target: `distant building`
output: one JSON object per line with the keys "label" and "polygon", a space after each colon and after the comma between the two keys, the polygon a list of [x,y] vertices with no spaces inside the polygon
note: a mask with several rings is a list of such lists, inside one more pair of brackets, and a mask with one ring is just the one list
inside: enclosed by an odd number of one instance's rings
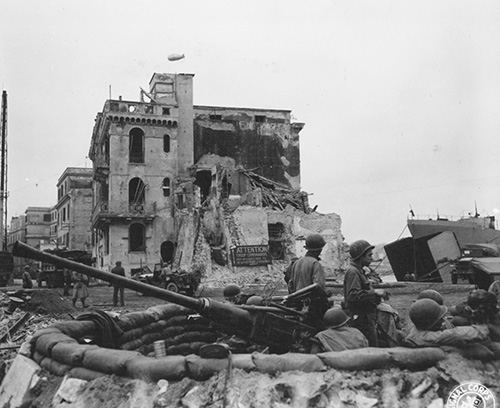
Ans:
{"label": "distant building", "polygon": [[[28,207],[23,215],[12,217],[11,220],[8,235],[8,250],[12,252],[12,247],[15,242],[19,241],[35,248],[39,249],[41,244],[49,243],[50,239],[51,207]],[[32,260],[25,258],[14,257],[14,275],[19,277],[25,264],[34,264]]]}
{"label": "distant building", "polygon": [[[90,252],[92,248],[91,229],[91,225],[90,221],[93,204],[92,186],[93,174],[93,169],[89,168],[84,168],[68,167],[59,178],[57,184],[57,195],[58,201],[51,213],[51,217],[49,221],[49,234],[56,237],[57,247],[72,250],[80,250]],[[56,222],[54,222],[54,215],[56,215]]]}

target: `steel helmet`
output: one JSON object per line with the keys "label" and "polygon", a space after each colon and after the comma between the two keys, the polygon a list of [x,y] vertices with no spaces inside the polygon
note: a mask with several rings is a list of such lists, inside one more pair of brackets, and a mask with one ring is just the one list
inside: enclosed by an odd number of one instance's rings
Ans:
{"label": "steel helmet", "polygon": [[311,234],[306,237],[305,244],[305,248],[309,250],[319,250],[323,248],[326,244],[326,242],[323,237],[319,234]]}
{"label": "steel helmet", "polygon": [[352,243],[349,248],[349,253],[352,259],[352,260],[356,260],[360,258],[362,256],[368,251],[374,248],[375,247],[368,242],[364,240],[359,240]]}
{"label": "steel helmet", "polygon": [[223,296],[227,298],[233,297],[238,295],[239,293],[240,295],[241,290],[238,286],[234,284],[230,284],[225,287],[223,291]]}
{"label": "steel helmet", "polygon": [[326,328],[338,328],[343,326],[351,319],[342,309],[338,308],[331,308],[325,312],[323,318],[323,322]]}
{"label": "steel helmet", "polygon": [[409,312],[409,316],[411,320],[418,330],[427,330],[433,327],[438,321],[442,319],[447,312],[447,308],[438,304],[438,303],[431,299],[425,298],[418,300],[414,302],[410,308]]}
{"label": "steel helmet", "polygon": [[476,289],[471,291],[468,297],[467,302],[468,306],[475,310],[481,308],[489,312],[497,312],[497,300],[494,294],[483,289]]}
{"label": "steel helmet", "polygon": [[442,296],[438,291],[431,289],[428,289],[421,291],[418,296],[417,299],[423,299],[425,298],[434,300],[434,301],[440,305],[443,305],[444,301]]}
{"label": "steel helmet", "polygon": [[264,301],[262,297],[257,295],[252,295],[254,296],[249,297],[246,302],[247,305],[255,305],[259,306],[263,305]]}

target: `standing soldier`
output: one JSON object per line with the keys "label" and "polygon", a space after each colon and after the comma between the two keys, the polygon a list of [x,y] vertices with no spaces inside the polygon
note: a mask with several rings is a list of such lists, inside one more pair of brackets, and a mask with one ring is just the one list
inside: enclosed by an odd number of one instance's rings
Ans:
{"label": "standing soldier", "polygon": [[[124,307],[124,289],[121,285],[114,284],[113,287],[114,287],[113,296],[113,305],[117,307],[118,301],[118,292],[120,295],[120,305]],[[117,261],[114,268],[112,268],[111,273],[121,276],[125,276],[125,271],[123,267],[121,265],[121,261]]]}
{"label": "standing soldier", "polygon": [[319,234],[312,234],[306,237],[305,246],[307,250],[306,254],[292,263],[285,274],[285,280],[287,280],[288,290],[290,294],[314,283],[317,283],[325,291],[325,274],[322,266],[319,261],[321,252],[326,243],[323,237]]}
{"label": "standing soldier", "polygon": [[90,295],[87,286],[88,282],[88,278],[82,273],[74,272],[73,277],[74,284],[73,287],[72,303],[76,308],[76,302],[79,298],[81,301],[83,309],[89,307],[85,304],[86,298]]}
{"label": "standing soldier", "polygon": [[29,289],[33,287],[33,285],[30,271],[30,267],[31,266],[27,265],[24,267],[24,271],[22,277],[22,286],[23,288],[27,288]]}
{"label": "standing soldier", "polygon": [[365,240],[359,240],[352,243],[349,250],[351,258],[350,265],[345,274],[344,281],[344,306],[351,317],[358,316],[354,320],[352,325],[360,330],[368,340],[370,347],[378,347],[378,339],[376,326],[377,310],[377,306],[385,292],[372,289],[371,284],[365,274],[363,267],[369,266],[373,259],[373,251],[374,247]]}

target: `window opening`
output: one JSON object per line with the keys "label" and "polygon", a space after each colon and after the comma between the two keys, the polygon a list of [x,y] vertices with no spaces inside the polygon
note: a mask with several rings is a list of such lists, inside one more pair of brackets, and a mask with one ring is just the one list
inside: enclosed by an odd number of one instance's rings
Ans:
{"label": "window opening", "polygon": [[222,120],[222,115],[214,114],[210,115],[209,114],[209,119],[212,120]]}
{"label": "window opening", "polygon": [[145,185],[141,179],[136,177],[129,180],[129,206],[135,206],[144,204],[145,198]]}
{"label": "window opening", "polygon": [[162,110],[162,114],[165,115],[170,115],[170,108],[167,108],[163,107]]}
{"label": "window opening", "polygon": [[268,225],[269,247],[269,252],[272,260],[284,260],[285,254],[284,239],[284,235],[285,229],[283,223],[272,223]]}
{"label": "window opening", "polygon": [[140,128],[135,128],[130,131],[129,136],[129,159],[130,163],[144,163],[144,133]]}
{"label": "window opening", "polygon": [[165,197],[169,197],[171,192],[170,179],[167,177],[163,179],[162,186],[163,194]]}
{"label": "window opening", "polygon": [[153,114],[154,112],[154,107],[151,105],[146,105],[145,108],[145,113],[148,114]]}
{"label": "window opening", "polygon": [[163,263],[170,263],[173,261],[175,245],[172,241],[163,241],[160,247],[160,252],[161,258]]}
{"label": "window opening", "polygon": [[129,251],[145,251],[145,228],[143,224],[137,223],[132,223],[129,228]]}
{"label": "window opening", "polygon": [[170,152],[170,136],[167,134],[166,133],[163,137],[163,149],[166,153]]}
{"label": "window opening", "polygon": [[266,116],[262,115],[255,115],[255,122],[257,122],[261,123],[266,121]]}
{"label": "window opening", "polygon": [[208,197],[209,196],[212,183],[212,174],[210,170],[201,170],[197,172],[196,171],[196,176],[194,184],[200,187],[201,199],[202,204]]}

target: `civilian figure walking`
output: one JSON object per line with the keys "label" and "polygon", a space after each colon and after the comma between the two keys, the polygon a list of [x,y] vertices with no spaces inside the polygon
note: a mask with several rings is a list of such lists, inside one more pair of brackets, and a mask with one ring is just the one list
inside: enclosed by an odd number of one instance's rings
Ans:
{"label": "civilian figure walking", "polygon": [[[114,287],[113,296],[113,305],[117,307],[118,301],[118,292],[120,295],[120,305],[124,307],[124,289],[121,285],[114,284],[113,287]],[[121,265],[121,261],[117,261],[114,268],[112,268],[111,273],[121,276],[125,276],[125,271],[123,267]]]}

